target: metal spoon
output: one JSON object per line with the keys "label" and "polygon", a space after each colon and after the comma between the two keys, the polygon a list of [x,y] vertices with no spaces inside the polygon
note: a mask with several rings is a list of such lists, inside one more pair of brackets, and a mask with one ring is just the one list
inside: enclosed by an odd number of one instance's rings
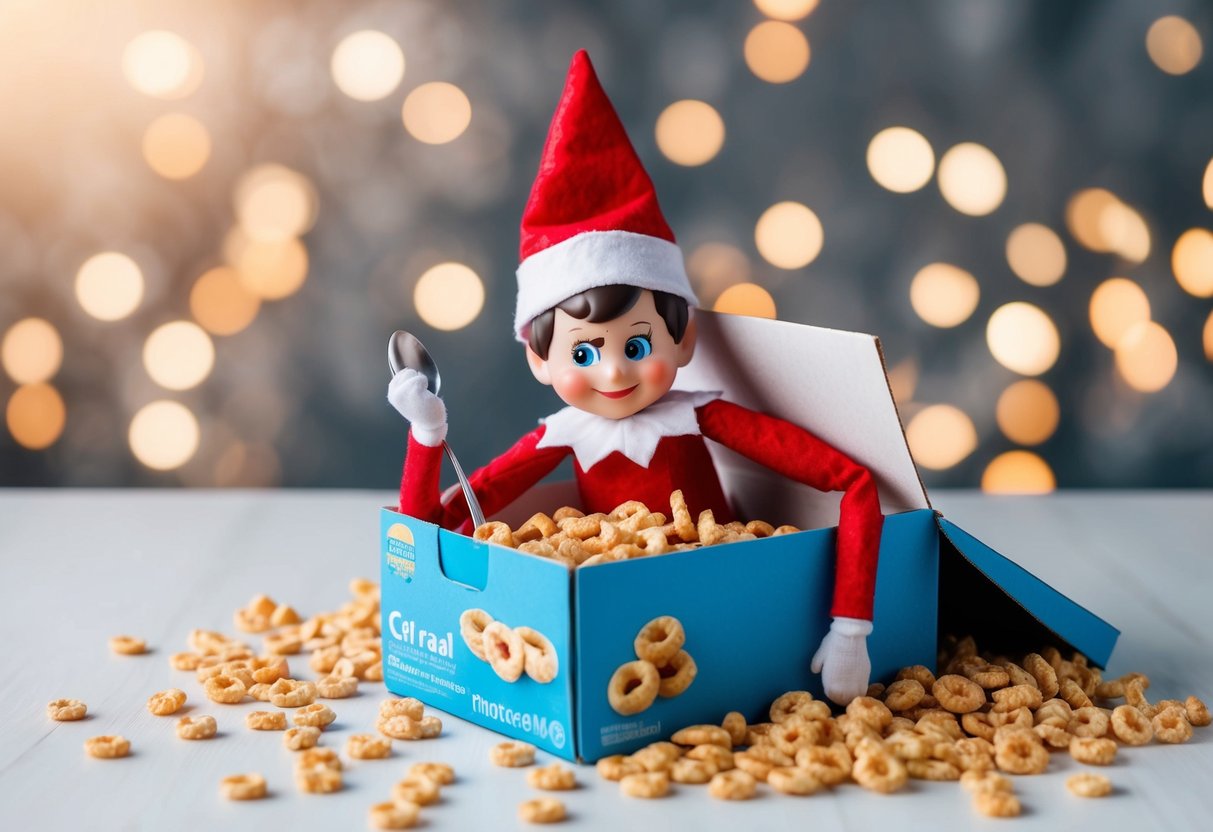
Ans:
{"label": "metal spoon", "polygon": [[[426,378],[429,391],[438,396],[440,388],[440,375],[436,363],[419,339],[407,332],[398,330],[389,338],[388,353],[388,361],[393,375],[406,368],[413,369]],[[486,522],[484,514],[464,472],[449,444],[444,439],[443,446],[454,470],[469,508],[469,512],[474,526],[478,527]]]}

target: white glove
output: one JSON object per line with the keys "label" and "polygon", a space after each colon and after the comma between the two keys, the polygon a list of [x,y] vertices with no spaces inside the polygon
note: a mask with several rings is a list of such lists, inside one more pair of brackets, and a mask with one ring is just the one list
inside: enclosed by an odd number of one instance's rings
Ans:
{"label": "white glove", "polygon": [[869,684],[871,665],[866,645],[866,637],[872,632],[873,622],[854,618],[834,617],[829,631],[823,639],[811,662],[811,672],[821,673],[823,687],[827,696],[839,705],[847,705],[853,698],[865,695]]}
{"label": "white glove", "polygon": [[411,424],[413,437],[421,444],[432,447],[440,446],[447,435],[447,422],[445,405],[440,398],[428,390],[426,378],[416,370],[406,368],[395,374],[389,384],[387,396],[389,403]]}

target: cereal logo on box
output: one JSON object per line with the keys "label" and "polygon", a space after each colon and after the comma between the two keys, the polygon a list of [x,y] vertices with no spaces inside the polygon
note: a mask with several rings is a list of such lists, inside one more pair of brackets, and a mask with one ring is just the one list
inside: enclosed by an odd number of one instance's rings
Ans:
{"label": "cereal logo on box", "polygon": [[397,576],[403,578],[405,582],[411,582],[416,566],[416,558],[413,533],[404,523],[395,523],[388,528],[386,535],[387,543],[385,556],[387,564]]}

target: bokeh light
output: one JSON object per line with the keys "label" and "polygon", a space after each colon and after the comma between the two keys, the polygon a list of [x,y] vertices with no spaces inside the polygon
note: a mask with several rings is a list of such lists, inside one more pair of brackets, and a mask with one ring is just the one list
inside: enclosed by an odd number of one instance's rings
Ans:
{"label": "bokeh light", "polygon": [[982,475],[981,486],[983,492],[997,494],[1037,495],[1050,493],[1056,489],[1056,481],[1053,471],[1046,461],[1036,454],[1025,450],[1012,450],[999,455],[989,463]]}
{"label": "bokeh light", "polygon": [[462,135],[470,124],[472,113],[471,104],[464,92],[453,84],[442,82],[431,82],[417,87],[406,97],[402,111],[403,122],[406,129],[413,137],[424,143],[437,145],[450,142]]}
{"label": "bokeh light", "polygon": [[118,252],[103,252],[89,258],[78,270],[75,285],[75,293],[80,306],[91,316],[102,321],[114,321],[127,317],[138,307],[144,295],[144,277],[138,265],[128,256]]}
{"label": "bokeh light", "polygon": [[144,367],[154,382],[170,390],[187,390],[202,382],[210,373],[214,365],[214,348],[210,338],[198,325],[188,321],[175,321],[160,326],[151,333],[144,344],[143,355]]}
{"label": "bokeh light", "polygon": [[1007,238],[1006,255],[1010,268],[1022,281],[1035,286],[1049,286],[1058,282],[1064,275],[1067,262],[1066,252],[1060,237],[1048,227],[1037,223],[1026,223],[1015,228]]}
{"label": "bokeh light", "polygon": [[1002,164],[992,151],[982,145],[974,143],[963,143],[950,148],[940,159],[938,170],[938,181],[941,192],[947,202],[956,210],[969,216],[985,216],[996,210],[1005,198],[1007,187],[1007,177]]}
{"label": "bokeh light", "polygon": [[1012,302],[1002,306],[991,315],[987,327],[986,335],[988,347],[996,360],[1008,369],[1023,375],[1039,375],[1052,367],[1058,358],[1060,347],[1060,337],[1057,329],[1050,317],[1040,308],[1026,302]]}
{"label": "bokeh light", "polygon": [[177,468],[189,461],[197,451],[200,439],[200,429],[197,419],[188,408],[177,402],[166,400],[159,400],[142,407],[132,419],[128,434],[128,441],[134,456],[144,465],[155,470],[165,471]]}
{"label": "bokeh light", "polygon": [[793,21],[802,19],[807,16],[818,6],[819,0],[754,0],[754,4],[764,15],[778,20]]}
{"label": "bokeh light", "polygon": [[1105,210],[1119,201],[1115,195],[1105,189],[1099,188],[1088,188],[1075,193],[1066,204],[1066,223],[1070,232],[1081,245],[1095,252],[1108,252],[1110,247],[1103,236],[1100,220]]}
{"label": "bokeh light", "polygon": [[910,288],[910,298],[912,307],[922,320],[933,326],[947,328],[959,325],[970,317],[978,305],[980,294],[978,282],[969,272],[947,263],[932,263],[922,268],[913,278]]}
{"label": "bokeh light", "polygon": [[1172,75],[1183,75],[1195,68],[1201,59],[1203,48],[1200,36],[1194,26],[1184,18],[1176,16],[1167,16],[1157,20],[1150,26],[1146,36],[1146,47],[1151,60],[1163,71]]}
{"label": "bokeh light", "polygon": [[906,428],[906,438],[915,462],[923,467],[934,470],[945,470],[954,466],[971,454],[977,447],[978,438],[976,430],[970,417],[957,407],[947,404],[937,404],[925,408],[913,416]]}
{"label": "bokeh light", "polygon": [[712,310],[717,312],[773,319],[776,317],[776,307],[773,297],[762,287],[753,283],[741,283],[728,287],[716,300]]}
{"label": "bokeh light", "polygon": [[1128,279],[1116,277],[1108,279],[1099,285],[1092,294],[1089,309],[1089,316],[1093,331],[1102,344],[1114,349],[1126,332],[1135,325],[1150,319],[1150,306],[1148,298],[1140,286]]}
{"label": "bokeh light", "polygon": [[657,119],[655,131],[657,144],[662,153],[674,163],[685,166],[697,166],[707,163],[719,153],[725,139],[725,125],[718,112],[710,105],[702,101],[686,99],[675,102],[666,108]]}
{"label": "bokeh light", "polygon": [[247,291],[264,300],[280,300],[293,294],[301,288],[307,278],[309,261],[306,247],[297,239],[290,239],[279,242],[250,240],[238,231],[228,237],[225,246],[225,254],[238,273],[240,281]]}
{"label": "bokeh light", "polygon": [[243,175],[237,184],[234,193],[236,216],[245,235],[252,240],[276,243],[300,236],[308,231],[315,221],[318,201],[315,190],[309,180],[301,174],[279,164],[265,164],[252,169]]}
{"label": "bokeh light", "polygon": [[777,21],[765,21],[755,26],[746,37],[744,45],[744,55],[747,66],[761,80],[776,84],[787,83],[801,76],[808,66],[810,59],[810,48],[808,40],[800,30],[789,23]]}
{"label": "bokeh light", "polygon": [[44,382],[19,386],[10,398],[6,408],[6,424],[11,435],[18,444],[30,450],[42,450],[52,445],[61,435],[66,423],[66,409],[63,399],[55,388]]}
{"label": "bokeh light", "polygon": [[1173,249],[1171,258],[1173,274],[1181,287],[1188,293],[1197,297],[1213,297],[1213,233],[1201,228],[1194,228],[1186,231],[1179,237]]}
{"label": "bokeh light", "polygon": [[33,384],[47,381],[57,373],[61,365],[63,356],[63,345],[59,333],[53,325],[44,319],[31,317],[20,320],[8,329],[0,345],[0,361],[13,381],[19,384]]}
{"label": "bokeh light", "polygon": [[204,72],[202,59],[196,48],[179,35],[168,31],[157,30],[142,33],[129,42],[123,53],[122,64],[124,75],[133,88],[148,96],[169,100],[183,98],[193,93],[201,84]]}
{"label": "bokeh light", "polygon": [[1099,217],[1099,232],[1109,250],[1114,252],[1134,263],[1141,263],[1148,257],[1151,245],[1149,229],[1140,213],[1118,200],[1104,208]]}
{"label": "bokeh light", "polygon": [[820,221],[815,213],[805,205],[791,201],[774,204],[763,213],[756,224],[755,240],[758,251],[772,265],[785,269],[795,269],[803,267],[812,262],[820,253],[824,239],[824,232]]}
{"label": "bokeh light", "polygon": [[1202,186],[1204,200],[1208,208],[1213,209],[1213,159],[1211,159],[1205,170]]}
{"label": "bokeh light", "polygon": [[391,94],[400,84],[405,72],[405,57],[398,43],[387,34],[373,30],[362,30],[351,34],[342,39],[333,52],[330,67],[334,82],[343,93],[353,99],[366,102],[381,100]]}
{"label": "bokeh light", "polygon": [[929,142],[920,133],[910,128],[898,126],[881,130],[870,142],[867,151],[867,166],[874,180],[888,190],[898,193],[909,193],[919,190],[929,182],[934,172],[935,162],[934,152]]}
{"label": "bokeh light", "polygon": [[1164,388],[1174,376],[1178,365],[1178,357],[1176,347],[1169,333],[1158,322],[1144,321],[1133,325],[1115,345],[1115,363],[1120,375],[1130,387],[1141,392],[1156,392]]}
{"label": "bokeh light", "polygon": [[711,304],[729,285],[750,281],[751,269],[749,258],[736,246],[726,243],[713,241],[704,243],[692,250],[686,260],[687,273],[701,302],[706,306]]}
{"label": "bokeh light", "polygon": [[1054,434],[1059,423],[1060,409],[1056,396],[1048,386],[1036,379],[1023,379],[1008,386],[999,397],[996,407],[996,420],[1000,429],[1008,439],[1022,445],[1038,445]]}
{"label": "bokeh light", "polygon": [[143,137],[142,148],[145,160],[154,171],[167,179],[180,180],[188,178],[199,172],[210,157],[212,145],[210,135],[205,126],[195,118],[181,113],[169,113],[158,118],[150,124]]}
{"label": "bokeh light", "polygon": [[1210,312],[1203,328],[1203,341],[1204,353],[1207,360],[1213,362],[1213,312]]}
{"label": "bokeh light", "polygon": [[236,271],[228,267],[217,267],[206,272],[198,278],[190,292],[190,307],[195,320],[211,334],[225,336],[232,335],[243,330],[255,319],[260,307],[260,299],[246,289]]}
{"label": "bokeh light", "polygon": [[483,307],[485,296],[484,287],[480,277],[468,266],[455,262],[445,262],[428,269],[419,279],[414,290],[414,303],[420,317],[431,327],[441,330],[458,330],[470,324],[479,314]]}

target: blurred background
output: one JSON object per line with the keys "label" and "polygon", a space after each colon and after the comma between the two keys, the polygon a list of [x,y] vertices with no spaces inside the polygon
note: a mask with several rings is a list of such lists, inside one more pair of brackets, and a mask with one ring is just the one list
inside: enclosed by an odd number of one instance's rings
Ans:
{"label": "blurred background", "polygon": [[439,360],[454,442],[466,467],[482,464],[562,403],[532,379],[511,334],[519,219],[571,54],[586,47],[654,181],[704,307],[879,334],[908,438],[927,484],[1027,493],[1067,487],[1185,487],[1213,485],[1213,71],[1204,50],[1213,32],[1213,6],[1176,0],[866,0],[613,0],[393,0],[334,2],[295,0],[0,0],[0,486],[354,486],[392,489],[398,481],[406,427],[386,402],[386,337],[398,327],[416,332]]}

